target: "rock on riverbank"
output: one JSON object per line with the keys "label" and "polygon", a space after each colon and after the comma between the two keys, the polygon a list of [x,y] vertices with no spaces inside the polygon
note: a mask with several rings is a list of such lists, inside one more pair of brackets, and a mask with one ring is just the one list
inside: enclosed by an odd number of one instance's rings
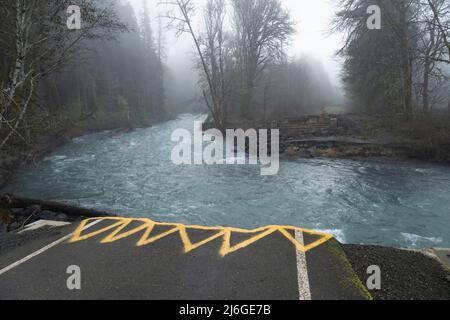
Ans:
{"label": "rock on riverbank", "polygon": [[31,206],[24,209],[4,209],[0,208],[0,233],[4,233],[18,231],[23,228],[27,225],[35,222],[39,220],[46,220],[68,222],[72,222],[78,219],[75,217],[71,217],[63,213],[41,210],[39,206]]}

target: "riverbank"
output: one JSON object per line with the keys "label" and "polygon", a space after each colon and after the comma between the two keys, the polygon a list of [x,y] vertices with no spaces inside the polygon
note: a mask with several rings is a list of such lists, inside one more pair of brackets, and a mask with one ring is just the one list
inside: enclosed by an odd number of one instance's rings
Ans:
{"label": "riverbank", "polygon": [[[295,119],[275,121],[259,121],[233,122],[229,124],[229,128],[276,128],[280,130],[280,151],[282,157],[293,158],[313,158],[352,159],[359,160],[376,158],[391,161],[402,161],[417,160],[430,162],[450,164],[450,121],[446,115],[438,118],[432,118],[425,124],[422,118],[411,122],[406,122],[392,117],[345,114],[334,115],[326,114],[300,117]],[[74,138],[88,134],[108,130],[128,131],[135,127],[129,121],[102,122],[86,125],[69,126],[58,132],[41,136],[34,141],[30,146],[16,148],[13,152],[3,152],[0,156],[0,190],[6,185],[16,170],[23,165],[36,163],[46,155],[58,147],[68,143]],[[214,126],[211,122],[206,121],[203,129],[207,130]],[[172,119],[168,118],[163,121]]]}
{"label": "riverbank", "polygon": [[[400,116],[372,116],[356,114],[332,114],[324,113],[320,115],[310,115],[292,119],[268,121],[232,121],[228,124],[228,128],[255,129],[280,129],[280,152],[287,157],[314,158],[347,159],[356,159],[379,158],[402,161],[413,160],[450,164],[450,118],[447,113],[426,117],[419,117],[409,121]],[[204,126],[204,130],[214,127],[212,123],[207,121]]]}
{"label": "riverbank", "polygon": [[73,222],[81,218],[106,217],[112,217],[115,215],[93,209],[86,209],[73,205],[50,201],[16,197],[13,195],[5,194],[0,196],[0,232],[11,232],[20,231],[28,225],[40,220],[47,220],[65,222]]}
{"label": "riverbank", "polygon": [[[72,136],[65,133],[58,135],[54,135],[43,137],[38,142],[27,148],[22,148],[11,151],[7,154],[2,154],[0,157],[0,189],[4,187],[9,181],[17,169],[23,165],[36,163],[38,161],[44,156],[56,148],[69,142]],[[77,137],[76,133],[73,137]]]}
{"label": "riverbank", "polygon": [[438,163],[450,164],[450,119],[447,114],[432,116],[426,118],[422,117],[411,120],[406,120],[401,117],[373,116],[349,114],[339,115],[329,115],[325,114],[319,117],[308,117],[290,124],[281,124],[281,148],[287,156],[318,157],[337,159],[343,158],[348,159],[381,158],[403,161],[410,160],[417,160]]}
{"label": "riverbank", "polygon": [[[99,121],[89,122],[83,125],[68,125],[58,132],[54,132],[49,134],[45,134],[35,139],[32,144],[27,146],[21,145],[11,150],[5,151],[0,154],[0,190],[5,187],[13,176],[17,169],[26,165],[35,164],[47,155],[57,148],[69,143],[74,139],[78,137],[104,131],[112,131],[118,133],[128,132],[139,127],[127,120],[116,119],[113,121]],[[173,116],[167,116],[164,120],[149,122],[145,126],[151,126],[161,122],[168,121],[174,118]]]}
{"label": "riverbank", "polygon": [[[9,181],[18,168],[24,165],[34,163],[40,159],[46,154],[58,147],[70,141],[70,135],[63,134],[61,135],[53,135],[44,137],[39,140],[41,141],[26,148],[20,148],[0,154],[0,189],[2,189]],[[72,136],[76,138],[76,135]]]}

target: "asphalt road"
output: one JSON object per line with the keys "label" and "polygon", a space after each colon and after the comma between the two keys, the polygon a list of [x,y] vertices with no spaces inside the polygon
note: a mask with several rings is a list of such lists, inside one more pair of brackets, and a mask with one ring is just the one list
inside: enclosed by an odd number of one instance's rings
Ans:
{"label": "asphalt road", "polygon": [[[0,255],[0,300],[17,299],[96,299],[207,300],[277,300],[366,299],[370,296],[354,273],[337,241],[331,239],[304,253],[289,240],[289,236],[306,246],[319,239],[316,235],[289,230],[287,235],[277,231],[263,230],[256,233],[230,232],[228,251],[224,254],[226,232],[218,230],[187,229],[190,252],[186,248],[186,239],[180,231],[169,225],[154,226],[150,229],[140,228],[143,222],[133,222],[122,225],[115,220],[100,221],[80,233],[76,242],[72,234],[79,224],[48,230],[31,240]],[[71,266],[78,266],[81,271],[81,290],[70,290],[66,284],[70,275],[66,270]],[[151,242],[141,246],[136,245],[144,238]]]}

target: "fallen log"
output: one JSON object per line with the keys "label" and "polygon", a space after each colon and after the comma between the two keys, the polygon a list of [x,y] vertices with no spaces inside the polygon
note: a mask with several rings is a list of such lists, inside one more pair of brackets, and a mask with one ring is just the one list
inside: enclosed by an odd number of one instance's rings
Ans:
{"label": "fallen log", "polygon": [[39,208],[44,211],[49,211],[57,213],[61,213],[65,214],[69,216],[90,218],[103,217],[113,216],[115,215],[105,212],[103,212],[91,209],[82,208],[72,205],[50,201],[17,197],[13,195],[9,194],[4,195],[0,196],[0,207],[11,209],[23,209],[34,206],[40,207]]}

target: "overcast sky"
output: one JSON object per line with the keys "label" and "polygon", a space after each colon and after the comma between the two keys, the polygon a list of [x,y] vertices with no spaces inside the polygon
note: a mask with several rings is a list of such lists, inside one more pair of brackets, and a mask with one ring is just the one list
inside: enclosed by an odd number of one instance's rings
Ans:
{"label": "overcast sky", "polygon": [[[297,56],[306,55],[314,57],[322,63],[327,71],[332,81],[335,85],[339,85],[339,80],[340,64],[334,56],[335,52],[339,49],[343,38],[339,35],[330,35],[328,29],[336,9],[334,0],[282,0],[282,2],[291,13],[293,19],[296,23],[297,32],[293,39],[289,52],[291,56]],[[192,42],[190,38],[186,36],[176,39],[170,33],[166,35],[168,60],[167,63],[173,68],[192,69],[191,61],[194,50]],[[158,6],[159,0],[129,0],[133,5],[138,14],[141,9],[142,1],[147,1],[152,16],[155,18],[161,13],[166,11],[163,6]],[[200,6],[206,0],[193,0]],[[157,26],[155,22],[154,26],[155,30]]]}

